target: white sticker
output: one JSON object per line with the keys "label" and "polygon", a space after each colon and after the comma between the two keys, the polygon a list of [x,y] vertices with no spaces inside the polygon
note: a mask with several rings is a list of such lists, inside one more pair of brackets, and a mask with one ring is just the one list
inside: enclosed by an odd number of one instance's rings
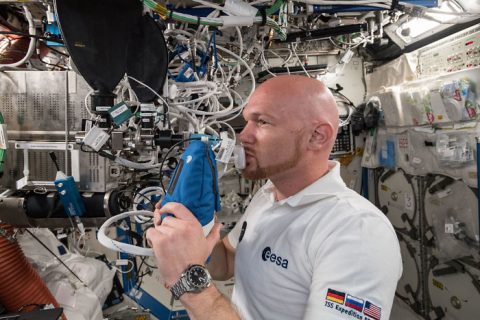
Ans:
{"label": "white sticker", "polygon": [[61,240],[62,239],[67,238],[67,234],[63,233],[59,233],[58,235],[57,233],[57,239]]}
{"label": "white sticker", "polygon": [[0,149],[7,149],[8,140],[7,135],[7,128],[5,124],[1,124],[0,127]]}
{"label": "white sticker", "polygon": [[156,108],[154,104],[141,104],[140,108],[141,112],[156,112]]}
{"label": "white sticker", "polygon": [[99,112],[97,111],[107,111],[112,107],[108,106],[97,106],[95,110],[95,111]]}
{"label": "white sticker", "polygon": [[128,107],[124,104],[122,105],[116,109],[110,112],[110,113],[113,119],[117,117],[123,113],[127,111],[128,111]]}
{"label": "white sticker", "polygon": [[[66,148],[65,143],[45,142],[19,142],[15,144],[15,148],[17,149],[38,150],[66,150]],[[71,150],[70,145],[66,147],[70,150]]]}
{"label": "white sticker", "polygon": [[193,70],[192,68],[188,68],[184,73],[184,77],[188,79],[189,78],[193,75]]}
{"label": "white sticker", "polygon": [[216,160],[223,163],[227,163],[229,162],[235,147],[235,141],[231,139],[227,138],[222,140],[222,143],[218,153],[217,152]]}
{"label": "white sticker", "polygon": [[142,122],[149,123],[150,121],[150,119],[148,118],[142,118]]}
{"label": "white sticker", "polygon": [[406,193],[404,194],[405,200],[405,209],[411,211],[413,210],[413,203],[412,194],[410,193]]}
{"label": "white sticker", "polygon": [[85,132],[89,132],[91,130],[93,123],[93,121],[89,120],[88,119],[85,123]]}
{"label": "white sticker", "polygon": [[446,223],[445,226],[445,233],[449,234],[453,234],[454,232],[454,225],[449,223]]}
{"label": "white sticker", "polygon": [[422,161],[420,158],[416,157],[415,156],[412,160],[413,163],[416,164],[420,164]]}

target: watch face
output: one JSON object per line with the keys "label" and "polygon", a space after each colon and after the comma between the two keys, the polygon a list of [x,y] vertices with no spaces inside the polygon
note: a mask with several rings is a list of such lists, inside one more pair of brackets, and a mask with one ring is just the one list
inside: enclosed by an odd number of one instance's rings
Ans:
{"label": "watch face", "polygon": [[210,275],[209,275],[207,270],[202,266],[198,265],[194,265],[189,268],[189,269],[187,273],[187,279],[189,283],[193,286],[197,288],[202,288],[209,284],[210,279]]}

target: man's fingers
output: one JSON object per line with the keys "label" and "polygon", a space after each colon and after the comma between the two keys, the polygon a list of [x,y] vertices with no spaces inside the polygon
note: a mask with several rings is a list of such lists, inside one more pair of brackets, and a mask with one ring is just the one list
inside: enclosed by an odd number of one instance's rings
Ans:
{"label": "man's fingers", "polygon": [[155,209],[154,214],[154,226],[158,226],[161,225],[162,221],[160,214],[157,209],[156,211]]}
{"label": "man's fingers", "polygon": [[151,248],[152,247],[153,247],[152,243],[156,241],[160,235],[158,231],[154,228],[148,228],[146,231],[146,238],[147,242]]}
{"label": "man's fingers", "polygon": [[161,214],[171,214],[175,216],[176,218],[184,220],[196,220],[195,216],[184,206],[182,204],[174,202],[170,202],[155,211]]}

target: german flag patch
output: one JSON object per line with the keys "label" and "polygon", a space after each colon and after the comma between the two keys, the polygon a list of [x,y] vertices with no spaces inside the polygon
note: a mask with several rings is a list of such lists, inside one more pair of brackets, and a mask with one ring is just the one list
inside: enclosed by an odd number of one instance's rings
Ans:
{"label": "german flag patch", "polygon": [[337,291],[332,289],[328,289],[326,300],[334,302],[339,304],[343,304],[345,299],[345,293]]}

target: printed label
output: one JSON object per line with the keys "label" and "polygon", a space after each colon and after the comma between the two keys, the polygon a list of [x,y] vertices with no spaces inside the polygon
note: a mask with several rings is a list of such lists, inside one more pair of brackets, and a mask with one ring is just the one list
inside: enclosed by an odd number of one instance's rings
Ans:
{"label": "printed label", "polygon": [[445,233],[448,234],[453,234],[454,232],[454,225],[452,224],[446,223],[445,226]]}
{"label": "printed label", "polygon": [[223,163],[227,163],[229,162],[235,147],[235,141],[231,139],[227,138],[222,140],[222,143],[219,151],[216,157],[216,160],[221,162]]}
{"label": "printed label", "polygon": [[18,149],[39,150],[65,150],[66,148],[65,143],[42,143],[40,142],[36,143],[24,142],[20,142],[15,144],[15,148]]}
{"label": "printed label", "polygon": [[193,75],[193,70],[192,68],[188,68],[184,73],[184,77],[189,78]]}
{"label": "printed label", "polygon": [[112,111],[110,113],[113,119],[117,117],[123,113],[127,111],[128,111],[128,107],[124,104],[123,105]]}
{"label": "printed label", "polygon": [[156,108],[154,104],[141,104],[140,108],[141,112],[156,112]]}
{"label": "printed label", "polygon": [[88,119],[85,123],[85,132],[89,132],[91,129],[93,125],[93,121],[89,120]]}

